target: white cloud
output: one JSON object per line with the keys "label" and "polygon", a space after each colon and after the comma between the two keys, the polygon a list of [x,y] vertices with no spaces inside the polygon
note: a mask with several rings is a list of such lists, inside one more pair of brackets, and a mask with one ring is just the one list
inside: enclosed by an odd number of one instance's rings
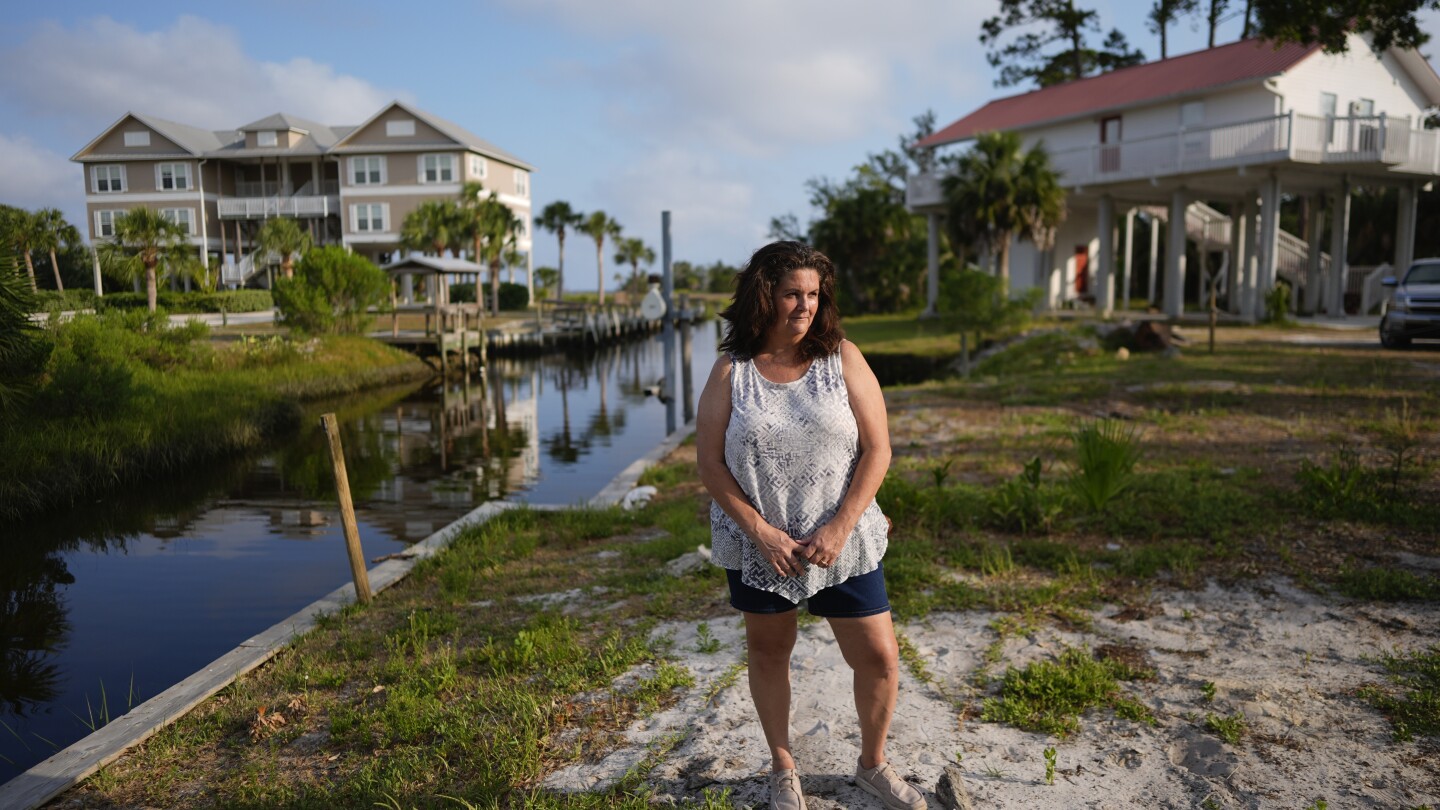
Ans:
{"label": "white cloud", "polygon": [[166,29],[147,32],[102,16],[67,27],[51,22],[40,24],[29,38],[0,54],[0,91],[31,114],[52,117],[98,136],[100,129],[130,110],[201,127],[217,129],[240,125],[278,110],[332,124],[360,123],[398,95],[355,77],[336,73],[331,67],[301,57],[282,63],[259,61],[247,55],[233,30],[196,17],[182,16]]}
{"label": "white cloud", "polygon": [[[908,116],[949,99],[915,99],[914,91],[951,85],[955,74],[981,76],[985,66],[975,41],[980,20],[994,12],[988,3],[955,3],[950,0],[892,0],[881,6],[860,0],[738,0],[726,3],[564,0],[511,0],[517,12],[543,15],[553,24],[570,27],[588,39],[612,43],[612,56],[589,66],[587,78],[596,91],[618,101],[611,116],[628,130],[670,140],[685,137],[745,155],[775,155],[798,147],[839,142],[872,133],[877,126],[902,129]],[[989,94],[988,82],[974,82],[979,98]],[[921,107],[896,113],[896,104],[917,104]]]}
{"label": "white cloud", "polygon": [[751,184],[728,169],[712,156],[678,147],[659,150],[625,166],[601,182],[595,192],[596,198],[614,201],[611,214],[624,225],[627,233],[640,236],[659,249],[660,211],[671,210],[677,259],[690,257],[689,251],[682,251],[683,244],[703,235],[705,241],[749,245],[764,236],[754,223],[754,190]]}
{"label": "white cloud", "polygon": [[82,229],[84,212],[82,169],[76,164],[69,162],[66,156],[40,146],[24,136],[10,136],[0,133],[0,203],[28,209],[47,207],[60,208],[71,223]]}

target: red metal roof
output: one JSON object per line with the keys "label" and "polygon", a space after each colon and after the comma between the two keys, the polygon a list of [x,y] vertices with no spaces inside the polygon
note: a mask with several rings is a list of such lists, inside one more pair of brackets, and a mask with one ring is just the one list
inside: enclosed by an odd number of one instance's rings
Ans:
{"label": "red metal roof", "polygon": [[1122,69],[989,102],[981,108],[917,143],[921,146],[939,146],[969,139],[983,132],[1026,128],[1047,122],[1129,107],[1147,101],[1192,94],[1208,89],[1277,76],[1320,48],[1289,43],[1277,47],[1268,41],[1251,39]]}

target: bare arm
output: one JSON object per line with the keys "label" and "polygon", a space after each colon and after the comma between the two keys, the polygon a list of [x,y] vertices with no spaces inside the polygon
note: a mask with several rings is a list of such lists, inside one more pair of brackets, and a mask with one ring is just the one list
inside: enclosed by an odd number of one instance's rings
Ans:
{"label": "bare arm", "polygon": [[750,502],[725,463],[725,436],[731,414],[731,363],[728,357],[721,357],[716,362],[699,400],[696,421],[697,464],[702,482],[719,507],[755,542],[757,547],[781,576],[797,575],[803,572],[803,548],[782,531],[769,525]]}
{"label": "bare arm", "polygon": [[892,455],[888,430],[888,422],[883,394],[878,381],[857,347],[848,341],[841,343],[841,361],[850,405],[858,427],[859,456],[856,467],[840,508],[831,520],[806,539],[806,557],[815,564],[827,567],[834,562],[862,515],[874,498],[889,468]]}

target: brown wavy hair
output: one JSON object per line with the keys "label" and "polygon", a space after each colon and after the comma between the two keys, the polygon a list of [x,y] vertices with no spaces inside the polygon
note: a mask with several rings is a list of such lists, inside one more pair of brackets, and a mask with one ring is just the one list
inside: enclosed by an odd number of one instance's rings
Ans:
{"label": "brown wavy hair", "polygon": [[774,290],[790,272],[802,269],[814,270],[819,277],[819,304],[808,330],[799,345],[797,355],[801,360],[810,360],[831,355],[838,351],[844,336],[835,299],[835,270],[832,262],[822,253],[809,245],[796,241],[777,241],[759,248],[736,277],[736,292],[731,305],[720,314],[731,326],[719,345],[720,350],[739,359],[750,359],[762,349],[765,333],[773,324],[776,316],[773,303]]}

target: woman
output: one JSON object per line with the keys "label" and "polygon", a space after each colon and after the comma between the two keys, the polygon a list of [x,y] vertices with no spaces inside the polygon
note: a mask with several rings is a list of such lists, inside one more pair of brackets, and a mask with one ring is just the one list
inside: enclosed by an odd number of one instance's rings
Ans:
{"label": "woman", "polygon": [[697,416],[697,453],[701,479],[712,497],[713,562],[727,569],[732,605],[744,613],[751,694],[772,756],[771,808],[802,810],[806,807],[789,741],[790,657],[797,635],[797,605],[804,599],[811,614],[827,618],[847,663],[852,667],[862,740],[855,782],[893,809],[925,808],[925,801],[885,760],[884,747],[898,692],[898,652],[880,562],[887,545],[887,521],[874,499],[891,459],[885,406],[878,382],[856,347],[844,339],[834,298],[834,267],[825,255],[802,243],[782,240],[759,249],[738,276],[735,300],[723,314],[731,327],[700,400]]}

